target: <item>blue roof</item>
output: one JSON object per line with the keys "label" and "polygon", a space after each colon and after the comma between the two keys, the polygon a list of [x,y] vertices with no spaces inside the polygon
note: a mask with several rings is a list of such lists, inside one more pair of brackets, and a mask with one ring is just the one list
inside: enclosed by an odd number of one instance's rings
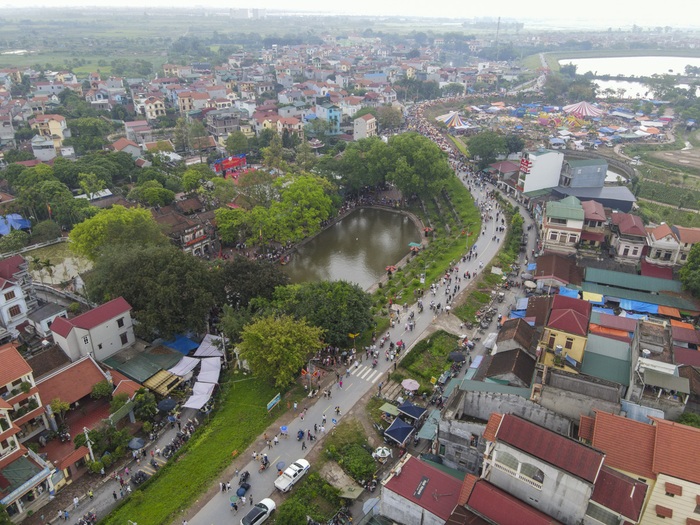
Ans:
{"label": "blue roof", "polygon": [[173,340],[165,341],[161,344],[171,349],[175,350],[185,355],[198,348],[199,344],[193,341],[182,335],[177,335]]}
{"label": "blue roof", "polygon": [[412,433],[414,431],[414,427],[406,423],[397,416],[392,423],[389,428],[384,431],[384,435],[396,441],[399,445],[403,445],[408,438]]}
{"label": "blue roof", "polygon": [[402,405],[398,407],[398,411],[414,419],[419,419],[426,411],[426,409],[415,405],[409,401],[407,401]]}

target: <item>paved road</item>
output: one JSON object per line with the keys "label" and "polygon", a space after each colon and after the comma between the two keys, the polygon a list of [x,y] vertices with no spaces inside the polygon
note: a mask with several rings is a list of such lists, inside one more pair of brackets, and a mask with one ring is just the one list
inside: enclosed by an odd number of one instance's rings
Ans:
{"label": "paved road", "polygon": [[[259,463],[251,458],[242,470],[250,471],[251,490],[247,496],[245,512],[250,508],[250,494],[252,494],[254,503],[273,494],[273,499],[277,499],[273,484],[277,474],[274,468],[277,462],[282,461],[287,465],[297,459],[305,457],[314,446],[319,446],[319,440],[313,441],[305,440],[306,449],[302,449],[302,444],[296,440],[297,430],[313,430],[313,424],[321,425],[324,415],[327,421],[326,433],[331,432],[334,425],[351,412],[360,399],[371,389],[377,390],[379,383],[386,380],[388,371],[392,363],[380,357],[377,368],[373,369],[365,360],[357,369],[351,369],[349,377],[342,376],[343,388],[336,384],[332,387],[331,399],[326,399],[322,396],[314,403],[309,403],[304,419],[299,415],[288,425],[290,438],[281,439],[279,445],[264,450],[268,455],[272,468],[262,472],[258,471]],[[401,340],[407,345],[408,351],[420,339],[436,318],[428,306],[432,299],[445,305],[445,286],[440,286],[434,298],[428,293],[423,297],[425,308],[422,314],[418,314],[414,304],[408,310],[416,310],[414,331],[405,331],[406,313],[402,313],[401,321],[390,332],[392,342]],[[219,481],[231,481],[232,489],[230,493],[219,493],[208,502],[204,506],[196,515],[189,520],[190,525],[212,525],[222,523],[231,519],[230,497],[234,495],[239,481],[236,479]],[[496,221],[489,221],[484,227],[486,231],[477,241],[479,258],[458,265],[460,277],[466,271],[474,272],[478,270],[480,260],[486,265],[497,252],[500,244],[491,239],[496,235],[502,240],[505,233],[495,233]],[[474,193],[475,199],[484,200],[485,190],[477,189]],[[244,510],[240,508],[234,523],[244,515]],[[470,281],[462,280],[461,285],[464,290]],[[340,416],[335,415],[335,406],[340,407]],[[486,190],[492,190],[493,186],[488,185]],[[253,449],[260,454],[261,449]],[[263,443],[260,437],[258,444]]]}

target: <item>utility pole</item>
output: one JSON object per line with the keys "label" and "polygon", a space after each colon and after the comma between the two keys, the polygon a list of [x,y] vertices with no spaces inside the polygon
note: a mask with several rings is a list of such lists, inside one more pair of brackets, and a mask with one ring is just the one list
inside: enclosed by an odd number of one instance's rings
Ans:
{"label": "utility pole", "polygon": [[86,444],[88,448],[90,457],[92,462],[96,461],[95,460],[94,454],[92,449],[91,442],[89,438],[88,431],[87,427],[84,427],[83,431],[86,439]]}

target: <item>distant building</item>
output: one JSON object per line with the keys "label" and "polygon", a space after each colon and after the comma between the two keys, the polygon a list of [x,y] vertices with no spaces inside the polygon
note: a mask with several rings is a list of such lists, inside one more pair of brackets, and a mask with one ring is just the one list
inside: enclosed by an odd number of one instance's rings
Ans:
{"label": "distant building", "polygon": [[353,140],[357,141],[363,139],[377,136],[377,122],[375,117],[371,114],[367,114],[358,118],[353,121]]}
{"label": "distant building", "polygon": [[607,173],[608,166],[607,161],[601,158],[593,159],[566,159],[563,163],[559,185],[565,187],[603,187]]}
{"label": "distant building", "polygon": [[558,186],[564,158],[563,152],[544,149],[540,149],[536,151],[526,152],[525,151],[521,160],[517,187],[519,191],[526,194],[530,192],[551,188]]}
{"label": "distant building", "polygon": [[580,241],[584,223],[584,211],[580,201],[575,197],[571,196],[559,201],[551,201],[546,203],[544,217],[541,229],[541,236],[544,251],[569,254],[576,253],[578,245]]}

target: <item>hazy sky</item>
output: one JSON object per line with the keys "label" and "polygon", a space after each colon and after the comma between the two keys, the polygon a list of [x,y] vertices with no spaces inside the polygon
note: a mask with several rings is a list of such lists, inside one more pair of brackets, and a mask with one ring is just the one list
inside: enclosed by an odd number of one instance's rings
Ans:
{"label": "hazy sky", "polygon": [[10,3],[5,0],[0,0],[0,4],[10,7],[73,6],[91,5],[96,6],[114,5],[124,7],[176,7],[191,8],[198,5],[218,8],[253,7],[299,11],[326,12],[340,12],[344,14],[379,15],[405,15],[471,18],[489,16],[507,18],[511,17],[536,21],[551,20],[560,21],[563,27],[573,27],[578,20],[589,26],[593,23],[599,27],[628,27],[634,24],[646,26],[671,26],[684,27],[700,25],[700,5],[691,0],[667,0],[659,3],[637,0],[588,0],[584,2],[553,0],[502,0],[498,2],[459,0],[352,0],[344,2],[326,2],[315,0],[240,0],[233,1],[215,0],[203,2],[184,0],[69,0],[24,0],[20,3]]}

